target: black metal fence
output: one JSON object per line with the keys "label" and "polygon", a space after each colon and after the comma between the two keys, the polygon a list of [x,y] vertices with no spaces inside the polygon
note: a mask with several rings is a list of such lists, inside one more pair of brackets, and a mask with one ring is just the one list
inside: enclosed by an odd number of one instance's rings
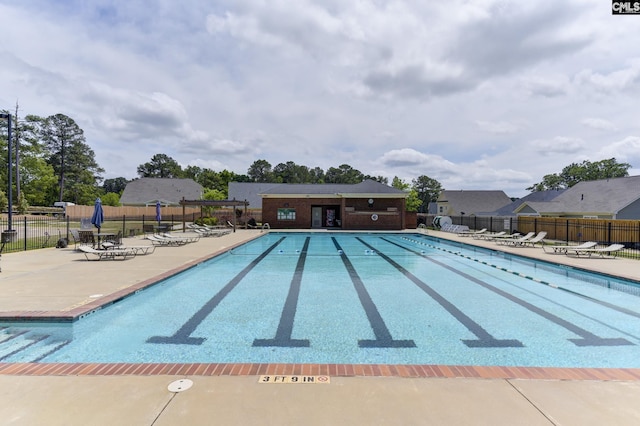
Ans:
{"label": "black metal fence", "polygon": [[[577,244],[588,241],[594,241],[601,245],[622,244],[626,247],[621,254],[627,258],[640,259],[640,221],[634,220],[593,219],[571,218],[531,217],[526,216],[514,217],[450,216],[452,224],[467,226],[473,230],[486,228],[488,232],[495,232],[506,231],[511,233],[516,232],[523,234],[530,232],[548,232],[545,240],[556,243]],[[419,215],[419,223],[423,223],[430,228],[436,215]]]}
{"label": "black metal fence", "polygon": [[[10,228],[7,218],[0,218],[0,229],[2,237],[1,244],[1,253],[20,251],[50,247],[55,247],[60,239],[66,239],[67,243],[72,240],[69,229],[95,229],[88,218],[76,219],[39,215],[32,216],[14,216]],[[101,230],[115,233],[122,232],[122,236],[133,236],[143,234],[149,226],[159,225],[154,216],[143,216],[138,217],[126,216],[105,218]],[[192,222],[201,216],[198,212],[184,216],[180,215],[170,215],[162,218],[161,224],[168,229],[181,229],[183,221]]]}

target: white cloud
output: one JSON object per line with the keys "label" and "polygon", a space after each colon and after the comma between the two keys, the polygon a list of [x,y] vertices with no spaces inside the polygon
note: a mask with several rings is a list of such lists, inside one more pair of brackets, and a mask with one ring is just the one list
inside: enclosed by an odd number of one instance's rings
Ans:
{"label": "white cloud", "polygon": [[616,126],[611,122],[607,120],[598,118],[586,118],[582,120],[581,119],[581,123],[588,127],[599,130],[609,131],[613,131],[617,130]]}
{"label": "white cloud", "polygon": [[12,109],[18,99],[22,114],[49,115],[61,112],[73,118],[83,129],[107,177],[135,176],[136,166],[163,152],[183,165],[197,164],[244,173],[255,160],[265,159],[273,165],[288,161],[325,169],[347,163],[367,174],[413,179],[423,174],[441,180],[448,189],[489,187],[522,196],[525,188],[580,158],[595,161],[613,156],[640,168],[635,137],[640,131],[635,115],[640,77],[640,53],[621,41],[640,38],[640,27],[629,19],[612,17],[597,0],[540,1],[532,4],[505,0],[414,2],[403,0],[320,1],[252,0],[186,0],[179,5],[156,0],[147,3],[69,0],[60,4],[42,0],[0,4],[0,25],[11,38],[0,43],[0,109]]}
{"label": "white cloud", "polygon": [[634,136],[630,136],[618,141],[614,142],[603,147],[599,150],[597,155],[598,159],[593,161],[598,161],[602,159],[615,158],[620,162],[626,162],[635,165],[640,164],[640,137]]}
{"label": "white cloud", "polygon": [[518,127],[516,124],[505,122],[494,122],[479,120],[477,120],[476,123],[478,127],[484,131],[491,133],[498,134],[507,134],[514,133],[518,131]]}

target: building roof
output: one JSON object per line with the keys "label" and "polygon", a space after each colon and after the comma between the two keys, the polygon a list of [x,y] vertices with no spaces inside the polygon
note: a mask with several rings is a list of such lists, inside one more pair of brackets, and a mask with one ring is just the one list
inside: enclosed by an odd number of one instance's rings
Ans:
{"label": "building roof", "polygon": [[528,202],[519,207],[518,212],[528,206],[541,214],[568,215],[581,215],[590,214],[615,215],[621,210],[640,199],[640,176],[631,176],[629,177],[615,178],[580,182],[565,191],[551,201],[545,202]]}
{"label": "building roof", "polygon": [[245,200],[249,201],[249,208],[262,208],[262,197],[290,197],[306,195],[312,196],[323,197],[331,196],[336,197],[359,197],[363,198],[372,197],[386,197],[403,198],[407,196],[406,192],[372,180],[366,180],[357,184],[297,184],[275,183],[263,183],[229,182],[228,191],[228,199]]}
{"label": "building roof", "polygon": [[515,216],[515,212],[523,203],[544,202],[550,201],[557,197],[567,190],[565,188],[560,190],[555,190],[539,191],[533,192],[493,212],[487,213],[492,216]]}
{"label": "building roof", "polygon": [[254,209],[258,209],[262,208],[262,199],[259,194],[273,187],[282,184],[276,183],[261,183],[239,182],[229,182],[228,187],[228,198],[242,201],[246,200],[249,204],[249,208]]}
{"label": "building roof", "polygon": [[503,191],[495,190],[443,190],[437,200],[438,204],[447,202],[456,214],[466,215],[479,214],[483,212],[492,212],[513,202]]}
{"label": "building roof", "polygon": [[203,190],[202,186],[191,179],[159,178],[139,178],[128,183],[120,199],[121,204],[126,205],[154,205],[158,201],[165,205],[179,205],[180,199],[201,199],[203,195]]}
{"label": "building roof", "polygon": [[308,195],[344,197],[360,197],[365,198],[370,196],[381,197],[406,198],[408,194],[401,190],[389,186],[373,180],[366,180],[357,184],[278,184],[259,193],[263,197]]}

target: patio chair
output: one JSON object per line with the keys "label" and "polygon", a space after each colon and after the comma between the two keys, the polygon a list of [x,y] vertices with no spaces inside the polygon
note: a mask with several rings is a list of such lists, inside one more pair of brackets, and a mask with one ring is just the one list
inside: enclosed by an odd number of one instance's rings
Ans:
{"label": "patio chair", "polygon": [[485,233],[477,235],[477,239],[482,239],[491,241],[497,238],[507,237],[511,237],[507,235],[506,231],[499,231],[501,232],[493,233]]}
{"label": "patio chair", "polygon": [[504,245],[515,245],[534,237],[533,236],[537,234],[534,232],[530,232],[525,235],[521,235],[516,232],[515,233],[501,237],[495,240],[496,243]]}
{"label": "patio chair", "polygon": [[78,233],[78,241],[80,246],[86,245],[90,245],[94,249],[96,245],[95,236],[91,230],[76,230],[74,231]]}
{"label": "patio chair", "polygon": [[172,240],[182,240],[187,242],[188,243],[196,242],[200,240],[200,235],[191,235],[185,234],[178,236],[168,233],[163,233],[159,235],[159,237],[164,238],[166,238]]}
{"label": "patio chair", "polygon": [[519,247],[535,247],[538,243],[542,246],[544,243],[544,238],[546,237],[547,233],[546,231],[540,231],[535,237],[528,239],[525,240],[520,243],[514,243],[514,246]]}
{"label": "patio chair", "polygon": [[155,250],[156,246],[152,244],[153,245],[131,246],[126,246],[122,245],[120,246],[116,246],[108,242],[102,244],[104,250],[112,250],[116,249],[125,250],[130,250],[134,251],[138,255],[143,255],[152,254]]}
{"label": "patio chair", "polygon": [[122,232],[120,229],[115,236],[106,240],[105,243],[109,243],[115,246],[122,246],[122,239],[123,237]]}
{"label": "patio chair", "polygon": [[88,246],[84,245],[80,245],[79,249],[85,256],[88,261],[97,261],[105,259],[115,260],[116,259],[126,260],[127,258],[136,257],[136,251],[128,249],[124,249],[116,248],[108,250],[98,250]]}
{"label": "patio chair", "polygon": [[576,256],[581,257],[579,256],[591,257],[592,254],[596,254],[603,258],[615,258],[620,251],[624,249],[624,244],[612,244],[602,248],[598,248],[582,249],[574,250]]}
{"label": "patio chair", "polygon": [[476,230],[477,231],[464,230],[458,233],[458,236],[465,237],[466,237],[470,236],[474,238],[480,235],[485,233],[487,230],[487,228],[482,228],[484,229]]}
{"label": "patio chair", "polygon": [[145,238],[151,241],[154,246],[179,246],[186,245],[188,242],[184,240],[166,238],[158,235],[146,235]]}
{"label": "patio chair", "polygon": [[546,253],[555,254],[567,254],[568,251],[571,251],[585,249],[591,249],[597,247],[597,242],[589,241],[583,243],[579,245],[551,245],[547,246],[543,245],[543,249]]}

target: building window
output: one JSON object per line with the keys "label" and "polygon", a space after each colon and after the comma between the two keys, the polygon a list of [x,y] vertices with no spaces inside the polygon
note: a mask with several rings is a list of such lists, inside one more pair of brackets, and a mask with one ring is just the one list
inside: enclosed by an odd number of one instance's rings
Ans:
{"label": "building window", "polygon": [[296,210],[292,208],[281,208],[277,209],[277,220],[290,220],[292,221],[296,219]]}
{"label": "building window", "polygon": [[442,206],[439,207],[439,212],[442,213],[444,212],[444,207]]}

